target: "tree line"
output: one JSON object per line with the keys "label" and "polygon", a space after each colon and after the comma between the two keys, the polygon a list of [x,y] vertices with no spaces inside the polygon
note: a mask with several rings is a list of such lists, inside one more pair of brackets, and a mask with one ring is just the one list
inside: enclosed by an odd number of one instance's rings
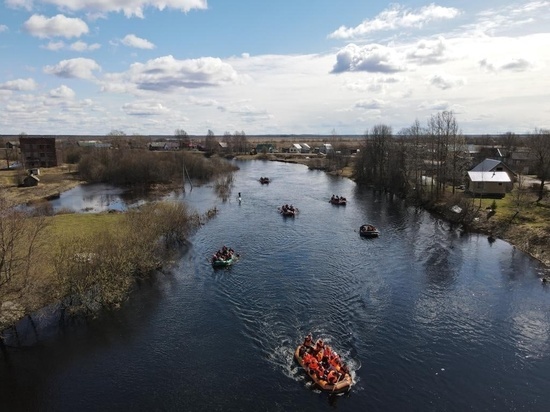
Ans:
{"label": "tree line", "polygon": [[[455,115],[448,110],[432,115],[424,127],[417,120],[409,127],[403,129],[394,135],[391,127],[383,124],[377,125],[366,131],[359,154],[355,163],[355,177],[358,182],[371,185],[376,189],[390,192],[401,197],[411,199],[420,203],[433,203],[441,200],[450,193],[455,194],[456,188],[464,183],[468,171],[472,166],[465,137],[461,132]],[[522,145],[530,150],[532,169],[540,181],[537,191],[539,202],[545,194],[544,184],[550,179],[550,130],[538,129],[524,139],[512,133],[506,133],[502,142],[510,152]]]}

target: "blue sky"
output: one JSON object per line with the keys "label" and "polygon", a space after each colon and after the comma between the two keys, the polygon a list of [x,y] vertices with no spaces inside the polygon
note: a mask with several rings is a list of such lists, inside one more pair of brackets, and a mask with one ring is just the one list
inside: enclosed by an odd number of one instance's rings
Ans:
{"label": "blue sky", "polygon": [[417,120],[424,126],[434,113],[452,109],[464,134],[528,133],[540,128],[550,128],[550,1],[538,0],[439,1],[374,2],[366,0],[265,1],[237,0],[4,0],[0,7],[0,134],[82,134],[103,135],[115,130],[131,135],[172,134],[178,129],[204,136],[210,129],[217,135],[244,131],[247,135],[268,134],[361,134],[379,124],[387,124],[397,133]]}

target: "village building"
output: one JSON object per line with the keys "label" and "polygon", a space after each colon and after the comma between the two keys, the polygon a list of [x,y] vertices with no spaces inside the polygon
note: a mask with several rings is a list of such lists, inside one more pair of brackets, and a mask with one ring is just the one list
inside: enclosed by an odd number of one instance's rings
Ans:
{"label": "village building", "polygon": [[22,160],[26,168],[41,167],[56,167],[60,162],[60,155],[58,152],[56,145],[56,139],[53,137],[25,137],[21,136],[19,139],[19,144]]}

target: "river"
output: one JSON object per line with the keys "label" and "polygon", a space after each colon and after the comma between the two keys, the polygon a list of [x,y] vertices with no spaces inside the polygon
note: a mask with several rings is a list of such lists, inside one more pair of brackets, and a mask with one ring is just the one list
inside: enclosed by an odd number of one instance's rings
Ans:
{"label": "river", "polygon": [[[336,177],[298,165],[275,162],[239,162],[231,198],[224,202],[214,195],[212,184],[172,196],[201,213],[215,206],[220,213],[192,236],[190,247],[171,270],[140,286],[123,308],[53,336],[33,347],[14,351],[9,362],[0,365],[0,409],[8,411],[320,411],[324,410],[357,411],[483,411],[547,411],[550,400],[550,292],[539,280],[543,266],[502,240],[489,243],[486,236],[462,234],[424,211],[408,207],[402,201],[371,192],[348,179]],[[308,332],[327,341],[350,365],[355,383],[350,392],[339,396],[318,392],[293,360],[293,350]],[[229,269],[214,270],[208,262],[209,256],[224,244],[238,251],[241,259]],[[366,222],[378,226],[382,235],[375,239],[360,238],[358,228]],[[276,209],[286,202],[299,208],[296,218],[283,218]],[[347,206],[334,206],[327,201],[332,194],[346,196]],[[271,184],[260,185],[259,176],[271,177]],[[242,203],[235,199],[241,191]]]}

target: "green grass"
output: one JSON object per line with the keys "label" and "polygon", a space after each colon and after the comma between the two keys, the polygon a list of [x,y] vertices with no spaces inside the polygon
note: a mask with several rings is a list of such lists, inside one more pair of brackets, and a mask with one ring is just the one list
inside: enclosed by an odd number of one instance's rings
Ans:
{"label": "green grass", "polygon": [[49,243],[68,237],[72,237],[80,235],[92,235],[100,233],[106,230],[115,230],[120,222],[124,218],[124,214],[120,213],[102,213],[98,214],[88,213],[72,213],[70,214],[60,214],[49,218],[49,225],[46,231],[45,235]]}

